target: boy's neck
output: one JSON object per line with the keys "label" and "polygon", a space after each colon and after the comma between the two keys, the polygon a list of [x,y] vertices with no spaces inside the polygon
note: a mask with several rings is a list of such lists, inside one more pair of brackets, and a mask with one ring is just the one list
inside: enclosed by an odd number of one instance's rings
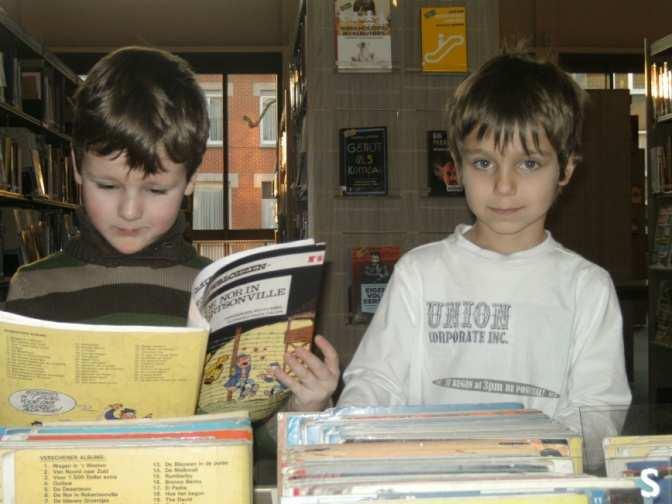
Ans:
{"label": "boy's neck", "polygon": [[542,243],[546,237],[545,231],[542,228],[541,233],[523,237],[517,234],[507,235],[484,231],[483,226],[476,222],[463,236],[468,240],[483,249],[492,251],[503,255],[507,255],[531,249]]}

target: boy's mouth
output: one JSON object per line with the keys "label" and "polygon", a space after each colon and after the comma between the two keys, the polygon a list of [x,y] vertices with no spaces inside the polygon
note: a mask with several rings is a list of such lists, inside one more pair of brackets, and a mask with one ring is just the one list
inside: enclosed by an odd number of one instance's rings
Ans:
{"label": "boy's mouth", "polygon": [[134,229],[116,228],[116,232],[118,235],[125,236],[135,236],[139,234],[140,233],[140,229]]}
{"label": "boy's mouth", "polygon": [[494,213],[498,214],[499,215],[510,215],[515,213],[519,211],[523,207],[507,208],[500,208],[490,207],[490,210]]}

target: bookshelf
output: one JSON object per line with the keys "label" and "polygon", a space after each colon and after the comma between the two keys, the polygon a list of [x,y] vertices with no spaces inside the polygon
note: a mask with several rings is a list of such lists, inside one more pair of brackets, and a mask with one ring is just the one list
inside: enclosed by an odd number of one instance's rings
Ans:
{"label": "bookshelf", "polygon": [[71,149],[72,110],[70,100],[80,82],[80,78],[4,12],[0,11],[0,260],[0,300],[4,298],[4,292],[9,278],[18,265],[41,257],[60,249],[67,237],[74,231],[73,212],[79,205],[79,193],[74,179],[75,159]]}
{"label": "bookshelf", "polygon": [[287,112],[281,126],[286,133],[287,170],[286,193],[287,197],[285,225],[286,232],[285,236],[289,240],[305,238],[308,234],[307,156],[306,119],[307,108],[306,59],[306,0],[301,0],[299,4],[291,47],[289,70],[288,98],[286,108]]}
{"label": "bookshelf", "polygon": [[672,345],[668,337],[669,313],[672,308],[672,265],[670,258],[668,215],[672,215],[672,184],[672,158],[670,150],[672,143],[672,34],[650,43],[645,40],[644,45],[647,98],[647,151],[646,155],[648,200],[647,211],[649,253],[648,264],[649,314],[648,334],[649,344],[649,399],[650,403],[669,402],[672,397],[672,370],[669,365],[672,354]]}

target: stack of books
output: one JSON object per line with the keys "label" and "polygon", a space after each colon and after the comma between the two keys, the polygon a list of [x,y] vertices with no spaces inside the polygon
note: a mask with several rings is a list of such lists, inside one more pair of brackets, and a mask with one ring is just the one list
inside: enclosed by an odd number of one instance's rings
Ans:
{"label": "stack of books", "polygon": [[642,488],[655,504],[663,504],[672,503],[672,435],[642,435],[638,436],[626,436],[608,437],[603,440],[603,449],[607,477],[622,477],[631,478],[639,481]]}
{"label": "stack of books", "polygon": [[252,431],[248,412],[204,415],[156,420],[144,419],[115,421],[67,422],[3,429],[0,444],[0,503],[141,503],[165,504],[173,502],[196,503],[224,502],[238,504],[249,504],[252,498]]}
{"label": "stack of books", "polygon": [[537,410],[526,409],[515,403],[498,404],[347,408],[337,408],[321,413],[280,413],[278,420],[278,492],[282,504],[341,503],[373,500],[377,503],[401,499],[415,499],[419,504],[465,502],[543,502],[584,503],[633,502],[642,502],[640,492],[635,482],[621,478],[599,478],[583,474],[582,440],[580,436]]}

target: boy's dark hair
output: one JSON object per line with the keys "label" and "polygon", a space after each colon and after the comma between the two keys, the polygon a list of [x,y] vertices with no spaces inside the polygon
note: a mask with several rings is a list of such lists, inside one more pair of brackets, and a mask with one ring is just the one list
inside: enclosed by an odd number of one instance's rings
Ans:
{"label": "boy's dark hair", "polygon": [[147,174],[153,174],[163,170],[160,157],[163,152],[175,163],[184,164],[189,180],[199,166],[206,149],[209,130],[207,103],[194,74],[185,60],[164,50],[142,47],[125,47],[108,54],[96,63],[75,95],[74,101],[73,142],[79,161],[87,150],[102,156],[118,153],[126,155],[130,169],[141,169]]}
{"label": "boy's dark hair", "polygon": [[560,179],[564,178],[565,169],[571,156],[579,162],[584,111],[587,95],[568,74],[552,63],[538,61],[529,56],[521,54],[503,54],[488,61],[476,72],[470,76],[458,87],[450,104],[448,143],[457,165],[462,165],[461,149],[465,138],[476,128],[479,141],[491,131],[494,135],[495,145],[502,150],[511,142],[516,131],[524,149],[529,152],[527,137],[531,134],[535,147],[539,149],[539,136],[542,130],[557,153],[560,169]]}

